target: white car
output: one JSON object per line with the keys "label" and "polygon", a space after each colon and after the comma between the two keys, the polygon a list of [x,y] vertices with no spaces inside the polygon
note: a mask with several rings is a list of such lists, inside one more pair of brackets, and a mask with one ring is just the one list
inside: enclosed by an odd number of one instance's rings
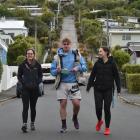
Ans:
{"label": "white car", "polygon": [[50,71],[51,65],[51,63],[43,63],[45,64],[41,64],[43,76],[43,82],[55,82],[55,77],[51,75]]}

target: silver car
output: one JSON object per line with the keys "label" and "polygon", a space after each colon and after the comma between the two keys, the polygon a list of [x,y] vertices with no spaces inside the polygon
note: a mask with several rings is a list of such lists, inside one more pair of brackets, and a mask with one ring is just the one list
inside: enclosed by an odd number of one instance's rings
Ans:
{"label": "silver car", "polygon": [[43,63],[45,64],[41,64],[43,76],[43,82],[55,82],[55,77],[51,75],[50,71],[51,65],[51,63]]}

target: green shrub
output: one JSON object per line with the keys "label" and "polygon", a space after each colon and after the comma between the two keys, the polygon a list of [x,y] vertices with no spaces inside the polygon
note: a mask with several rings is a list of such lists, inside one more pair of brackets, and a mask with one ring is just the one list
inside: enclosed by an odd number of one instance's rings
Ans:
{"label": "green shrub", "polygon": [[130,61],[130,56],[127,52],[120,50],[116,50],[118,51],[113,52],[113,56],[117,64],[119,69],[121,70],[122,66]]}
{"label": "green shrub", "polygon": [[93,67],[93,65],[92,61],[88,61],[87,63],[88,67],[88,70],[91,71]]}
{"label": "green shrub", "polygon": [[130,74],[136,73],[140,73],[140,65],[136,64],[138,65],[134,64],[126,64],[122,66],[122,72],[127,73],[132,73]]}
{"label": "green shrub", "polygon": [[52,63],[53,59],[54,58],[50,55],[49,54],[45,62],[46,63]]}
{"label": "green shrub", "polygon": [[17,57],[16,64],[19,65],[24,61],[26,57],[22,55],[21,55]]}
{"label": "green shrub", "polygon": [[127,74],[126,76],[126,80],[128,91],[131,93],[140,93],[140,74]]}
{"label": "green shrub", "polygon": [[1,62],[1,59],[0,62],[0,81],[1,79],[3,70],[3,66]]}

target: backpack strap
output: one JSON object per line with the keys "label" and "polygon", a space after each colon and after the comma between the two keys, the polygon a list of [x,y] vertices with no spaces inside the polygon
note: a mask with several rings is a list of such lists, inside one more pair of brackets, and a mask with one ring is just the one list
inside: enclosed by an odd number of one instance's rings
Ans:
{"label": "backpack strap", "polygon": [[[62,60],[63,56],[59,55],[56,55],[55,57],[55,61],[56,59],[58,66],[59,64],[62,69],[63,67],[63,61]],[[81,55],[77,49],[76,50],[72,50],[72,52],[74,55],[74,61],[77,62],[78,62]]]}
{"label": "backpack strap", "polygon": [[62,57],[63,56],[61,56],[57,54],[57,55],[54,56],[54,60],[56,60],[58,67],[59,65],[62,69],[63,68]]}
{"label": "backpack strap", "polygon": [[58,55],[60,60],[60,66],[62,70],[63,67],[62,56]]}
{"label": "backpack strap", "polygon": [[80,55],[78,49],[74,50],[72,50],[73,55],[74,53],[74,58],[75,62],[78,62],[79,60]]}

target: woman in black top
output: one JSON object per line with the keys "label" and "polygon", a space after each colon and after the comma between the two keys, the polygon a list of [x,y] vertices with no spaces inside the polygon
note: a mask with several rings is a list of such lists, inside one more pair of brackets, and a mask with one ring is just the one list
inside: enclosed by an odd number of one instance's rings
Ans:
{"label": "woman in black top", "polygon": [[30,103],[31,117],[31,130],[35,130],[34,121],[35,123],[36,111],[36,105],[39,94],[39,85],[42,81],[42,71],[41,66],[35,59],[35,51],[32,49],[28,49],[26,52],[26,58],[20,66],[19,64],[18,73],[18,79],[21,84],[22,84],[23,90],[22,94],[23,110],[22,114],[23,124],[22,128],[21,128],[23,132],[27,132],[27,123],[28,115],[29,105]]}
{"label": "woman in black top", "polygon": [[114,79],[117,87],[118,96],[120,93],[121,88],[120,83],[120,79],[117,67],[112,57],[109,56],[110,53],[108,48],[104,47],[101,47],[99,50],[99,58],[96,63],[95,63],[89,78],[87,88],[87,93],[93,85],[94,89],[95,105],[96,109],[96,113],[98,120],[97,124],[96,125],[96,131],[98,131],[100,130],[103,123],[102,117],[102,113],[103,103],[104,102],[105,121],[105,128],[106,126],[104,133],[105,135],[109,135],[110,134],[110,130],[109,125],[110,127],[111,113],[110,108],[111,106],[112,98],[114,87]]}

